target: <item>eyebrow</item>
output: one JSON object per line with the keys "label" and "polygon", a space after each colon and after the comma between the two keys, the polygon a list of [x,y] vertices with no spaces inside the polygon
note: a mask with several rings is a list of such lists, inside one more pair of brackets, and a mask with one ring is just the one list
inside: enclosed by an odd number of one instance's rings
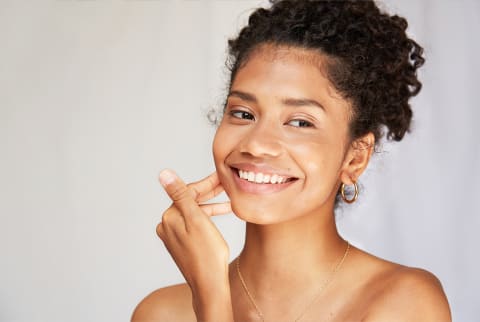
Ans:
{"label": "eyebrow", "polygon": [[[325,110],[322,104],[317,101],[313,99],[301,98],[283,98],[281,101],[283,105],[295,107],[310,106],[315,106]],[[254,103],[258,102],[257,98],[252,94],[236,90],[229,92],[228,97],[237,97],[248,102]]]}

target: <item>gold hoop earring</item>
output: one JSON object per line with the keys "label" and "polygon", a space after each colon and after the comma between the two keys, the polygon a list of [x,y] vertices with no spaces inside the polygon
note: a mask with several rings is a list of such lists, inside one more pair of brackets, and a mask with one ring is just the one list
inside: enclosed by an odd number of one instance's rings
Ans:
{"label": "gold hoop earring", "polygon": [[354,194],[352,198],[350,199],[347,198],[345,194],[345,186],[347,186],[343,183],[342,182],[341,189],[341,194],[343,201],[349,204],[353,203],[357,200],[358,194],[358,187],[356,182],[353,183],[354,189]]}

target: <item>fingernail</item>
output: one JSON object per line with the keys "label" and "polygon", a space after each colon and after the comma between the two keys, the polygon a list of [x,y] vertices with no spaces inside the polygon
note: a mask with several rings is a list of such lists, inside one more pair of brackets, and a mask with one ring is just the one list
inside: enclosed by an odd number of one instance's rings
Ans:
{"label": "fingernail", "polygon": [[168,169],[167,169],[160,171],[159,177],[160,183],[164,186],[166,186],[174,182],[176,177],[175,173],[172,171]]}

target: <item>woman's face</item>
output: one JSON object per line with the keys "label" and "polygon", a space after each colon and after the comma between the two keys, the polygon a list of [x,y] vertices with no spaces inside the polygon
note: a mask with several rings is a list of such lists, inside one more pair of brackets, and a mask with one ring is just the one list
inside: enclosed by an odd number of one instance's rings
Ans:
{"label": "woman's face", "polygon": [[344,160],[348,145],[349,103],[337,93],[322,72],[322,55],[294,48],[265,46],[253,53],[246,64],[239,69],[232,83],[223,118],[216,133],[213,145],[214,160],[220,180],[231,201],[233,211],[240,218],[246,221],[261,224],[278,223],[310,214],[332,213],[341,173],[345,170]]}

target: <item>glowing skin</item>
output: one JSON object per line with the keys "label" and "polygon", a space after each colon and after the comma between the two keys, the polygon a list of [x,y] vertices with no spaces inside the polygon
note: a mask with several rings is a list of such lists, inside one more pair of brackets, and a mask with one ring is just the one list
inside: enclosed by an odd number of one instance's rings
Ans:
{"label": "glowing skin", "polygon": [[[217,131],[213,146],[214,158],[220,180],[230,198],[234,213],[243,220],[254,223],[267,224],[286,221],[302,216],[326,213],[331,214],[342,171],[348,143],[348,129],[350,110],[349,103],[336,92],[322,72],[322,56],[298,49],[264,47],[252,55],[246,64],[240,68],[232,84],[222,121]],[[242,179],[238,174],[247,172],[247,180]],[[269,183],[263,183],[264,175],[269,175]],[[277,183],[278,178],[286,182]]]}
{"label": "glowing skin", "polygon": [[337,232],[333,213],[335,197],[341,182],[348,184],[357,179],[368,164],[374,143],[374,136],[370,133],[350,143],[348,127],[351,108],[348,102],[335,92],[328,80],[323,76],[325,57],[318,53],[297,48],[264,46],[252,54],[233,80],[224,116],[216,134],[213,146],[216,173],[189,185],[163,171],[159,180],[172,200],[172,205],[163,214],[157,232],[188,283],[163,288],[152,293],[137,307],[131,322],[156,321],[259,321],[257,312],[248,300],[236,273],[235,262],[228,264],[229,248],[209,216],[230,212],[230,203],[216,204],[202,204],[225,190],[229,197],[234,214],[246,221],[245,245],[241,253],[242,275],[267,321],[293,321],[305,307],[305,302],[315,298],[315,304],[309,307],[301,321],[329,320],[333,322],[348,321],[382,322],[387,321],[451,321],[447,300],[437,279],[429,273],[385,261],[352,247],[341,270],[318,298],[319,284],[331,276],[332,269],[345,252],[345,242]]}

